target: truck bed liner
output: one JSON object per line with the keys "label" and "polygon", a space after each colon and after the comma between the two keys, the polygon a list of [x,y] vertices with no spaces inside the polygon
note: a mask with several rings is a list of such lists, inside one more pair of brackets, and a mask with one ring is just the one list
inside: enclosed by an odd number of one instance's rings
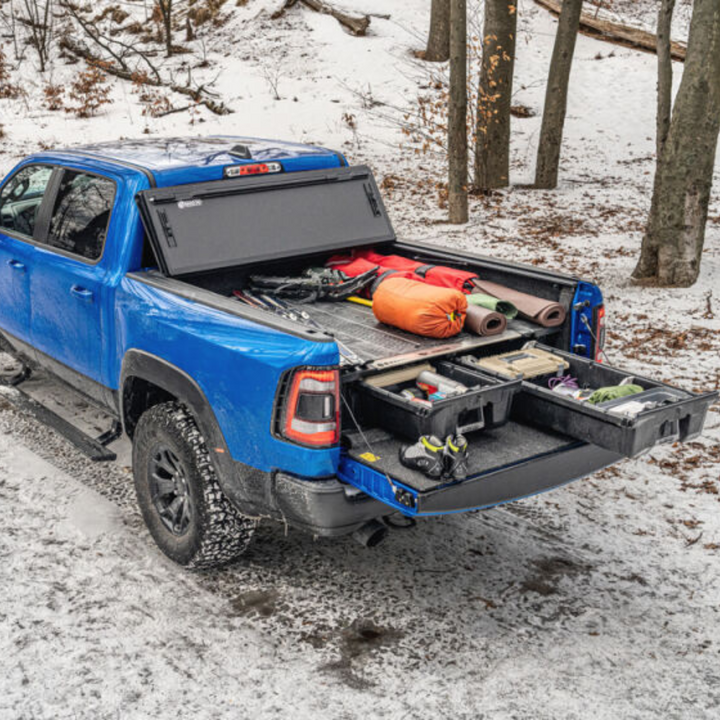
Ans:
{"label": "truck bed liner", "polygon": [[416,335],[378,322],[369,307],[349,302],[317,302],[313,303],[293,303],[297,307],[303,309],[320,325],[366,362],[377,368],[387,367],[397,362],[412,362],[412,355],[421,353],[422,357],[462,351],[477,347],[517,340],[524,341],[543,338],[559,331],[559,328],[546,328],[518,319],[510,321],[506,332],[494,336],[482,337],[469,333],[463,332],[454,337],[446,339],[435,339]]}
{"label": "truck bed liner", "polygon": [[[510,421],[502,427],[468,434],[469,448],[469,477],[477,476],[564,449],[584,444],[565,435],[514,421]],[[349,445],[348,453],[351,458],[389,475],[393,478],[416,491],[423,492],[441,487],[449,482],[439,483],[428,478],[422,473],[408,469],[400,463],[398,454],[401,447],[408,442],[383,430],[373,428],[360,433],[356,431],[347,433],[344,438]],[[365,456],[370,452],[379,459],[370,463]]]}

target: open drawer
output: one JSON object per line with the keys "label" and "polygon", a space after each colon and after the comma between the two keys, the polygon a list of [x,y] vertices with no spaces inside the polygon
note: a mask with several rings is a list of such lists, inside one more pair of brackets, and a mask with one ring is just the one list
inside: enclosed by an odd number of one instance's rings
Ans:
{"label": "open drawer", "polygon": [[[347,392],[355,415],[364,426],[380,427],[414,441],[421,435],[435,435],[440,438],[456,432],[467,433],[502,425],[508,420],[514,394],[520,390],[521,381],[500,379],[489,374],[446,361],[439,361],[431,365],[420,365],[371,377],[348,387]],[[416,379],[423,370],[430,370],[451,381],[462,384],[467,388],[466,392],[430,402],[426,401],[419,402],[401,394],[416,388]]]}
{"label": "open drawer", "polygon": [[577,379],[580,388],[599,388],[619,385],[625,380],[639,386],[646,392],[623,399],[642,404],[652,402],[645,410],[635,405],[631,414],[624,414],[617,401],[595,405],[559,394],[548,387],[551,374],[524,380],[521,391],[514,400],[512,416],[522,421],[563,433],[627,457],[636,457],[659,443],[688,440],[701,434],[709,406],[718,396],[717,392],[697,394],[595,362],[554,348],[535,345],[565,359],[569,365],[565,373]]}

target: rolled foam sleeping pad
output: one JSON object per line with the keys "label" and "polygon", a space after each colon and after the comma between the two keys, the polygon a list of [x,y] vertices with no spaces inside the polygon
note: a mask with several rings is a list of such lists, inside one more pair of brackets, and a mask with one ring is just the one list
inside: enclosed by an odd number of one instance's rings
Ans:
{"label": "rolled foam sleeping pad", "polygon": [[379,284],[373,295],[373,313],[379,321],[415,334],[436,338],[446,338],[458,334],[463,328],[468,307],[466,296],[458,290],[431,286],[414,280],[390,276]]}
{"label": "rolled foam sleeping pad", "polygon": [[507,328],[507,319],[503,314],[486,308],[469,304],[467,310],[467,314],[464,327],[466,331],[472,332],[481,336],[489,336],[502,333]]}
{"label": "rolled foam sleeping pad", "polygon": [[484,280],[477,280],[473,283],[481,292],[512,303],[518,310],[521,316],[545,327],[555,327],[561,325],[566,317],[566,311],[564,307],[556,302],[513,290],[502,285]]}

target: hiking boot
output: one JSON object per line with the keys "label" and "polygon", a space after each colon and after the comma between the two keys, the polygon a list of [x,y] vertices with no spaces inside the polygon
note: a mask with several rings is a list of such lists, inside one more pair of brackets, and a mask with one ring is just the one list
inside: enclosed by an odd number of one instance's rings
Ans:
{"label": "hiking boot", "polygon": [[443,473],[445,448],[441,440],[434,436],[421,436],[415,444],[403,447],[399,453],[400,462],[406,467],[423,473],[428,477],[439,480]]}
{"label": "hiking boot", "polygon": [[444,475],[455,480],[464,480],[468,474],[468,444],[466,438],[459,434],[455,436],[448,436],[443,449],[443,465]]}

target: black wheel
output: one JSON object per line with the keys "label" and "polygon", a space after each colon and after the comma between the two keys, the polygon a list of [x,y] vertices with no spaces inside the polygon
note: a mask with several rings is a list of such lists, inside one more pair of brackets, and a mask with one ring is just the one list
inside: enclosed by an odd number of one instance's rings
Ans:
{"label": "black wheel", "polygon": [[224,565],[238,557],[247,547],[255,530],[255,521],[244,516],[227,500],[220,487],[204,440],[192,416],[184,406],[174,402],[156,405],[142,415],[136,429],[133,447],[133,469],[136,492],[145,523],[159,548],[175,562],[190,568],[206,568]]}

